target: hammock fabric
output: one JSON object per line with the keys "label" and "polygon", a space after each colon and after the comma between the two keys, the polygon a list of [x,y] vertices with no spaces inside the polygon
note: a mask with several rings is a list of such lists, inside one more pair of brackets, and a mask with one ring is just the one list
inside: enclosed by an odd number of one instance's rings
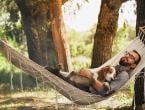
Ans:
{"label": "hammock fabric", "polygon": [[[106,97],[102,97],[102,96],[83,91],[75,87],[58,77],[53,74],[36,63],[22,55],[16,51],[8,45],[4,41],[0,40],[0,52],[13,64],[17,67],[21,69],[26,72],[33,77],[35,77],[40,81],[43,83],[48,84],[58,91],[60,93],[72,101],[72,102],[83,105],[87,105],[101,101],[106,99],[112,96],[113,94],[110,95]],[[107,65],[114,65],[118,64],[120,57],[124,55],[125,51],[137,50],[140,54],[142,58],[142,59],[135,69],[130,73],[130,78],[136,73],[137,73],[144,67],[145,63],[145,54],[144,56],[145,50],[145,44],[144,46],[145,39],[144,37],[145,33],[144,31],[145,27],[141,27],[139,33],[139,37],[136,37],[130,45],[125,49],[117,55],[108,61],[103,65],[100,67]],[[127,81],[126,81],[117,89],[116,89],[115,93],[125,84],[126,84]]]}

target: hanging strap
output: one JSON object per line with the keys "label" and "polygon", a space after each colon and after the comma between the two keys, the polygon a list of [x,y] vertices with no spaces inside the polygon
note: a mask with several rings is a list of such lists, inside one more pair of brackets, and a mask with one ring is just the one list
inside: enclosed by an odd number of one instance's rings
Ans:
{"label": "hanging strap", "polygon": [[135,100],[135,105],[138,106],[143,104],[144,102],[144,77],[145,69],[144,67],[138,75],[137,74],[135,78],[135,82],[134,89],[135,93],[134,100],[135,98],[134,102]]}

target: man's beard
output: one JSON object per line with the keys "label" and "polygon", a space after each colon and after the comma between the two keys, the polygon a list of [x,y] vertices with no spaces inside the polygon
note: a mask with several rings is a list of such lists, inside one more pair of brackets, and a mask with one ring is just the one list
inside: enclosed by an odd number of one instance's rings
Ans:
{"label": "man's beard", "polygon": [[123,66],[129,66],[129,64],[125,62],[121,61],[118,63]]}
{"label": "man's beard", "polygon": [[127,60],[124,60],[124,58],[121,58],[119,62],[120,65],[125,66],[130,66],[130,65]]}

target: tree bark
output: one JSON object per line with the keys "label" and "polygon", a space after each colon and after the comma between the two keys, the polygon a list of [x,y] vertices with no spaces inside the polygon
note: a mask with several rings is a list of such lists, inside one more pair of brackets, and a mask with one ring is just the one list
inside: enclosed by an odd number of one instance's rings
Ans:
{"label": "tree bark", "polygon": [[67,35],[63,19],[61,8],[62,4],[62,0],[52,0],[50,3],[50,14],[51,24],[51,28],[53,36],[54,43],[57,54],[58,61],[61,66],[62,69],[66,71],[69,70],[71,70],[71,66],[72,68],[71,64],[70,59],[69,47],[67,43]]}
{"label": "tree bark", "polygon": [[113,41],[114,40],[117,28],[119,12],[120,7],[123,2],[124,1],[118,0],[102,0],[100,12],[98,19],[97,29],[94,38],[94,45],[93,49],[92,62],[91,67],[97,67],[101,65],[111,57]]}
{"label": "tree bark", "polygon": [[138,34],[139,27],[141,26],[145,26],[145,1],[143,0],[136,0],[137,6],[137,13],[136,26],[136,34]]}
{"label": "tree bark", "polygon": [[[64,47],[64,46],[66,42],[63,42],[63,35],[64,37],[66,33],[62,30],[66,30],[65,29],[64,25],[62,25],[62,21],[63,21],[61,13],[61,0],[50,0],[52,1],[46,0],[16,0],[16,2],[21,12],[23,25],[27,38],[27,42],[29,57],[34,61],[43,66],[59,67],[58,66],[60,63],[64,69],[65,70],[67,71],[69,67],[68,62],[69,62],[67,58],[69,57],[68,50],[67,52],[67,47]],[[58,32],[58,34],[55,34],[55,32]],[[53,15],[56,15],[54,18]],[[51,15],[51,19],[50,17]]]}
{"label": "tree bark", "polygon": [[[135,97],[134,95],[135,101],[135,110],[144,110],[144,107],[141,106],[144,104],[144,96],[145,98],[144,93],[144,76],[143,78],[145,70],[145,69],[141,69],[143,70],[141,72],[143,73],[138,74],[138,76],[135,81],[134,89],[135,91]],[[136,27],[136,35],[138,35],[140,25],[141,26],[145,26],[145,1],[143,0],[136,0],[137,6],[137,12]]]}
{"label": "tree bark", "polygon": [[49,31],[48,32],[49,26],[49,22],[47,14],[48,14],[48,1],[39,1],[39,2],[36,0],[16,0],[16,2],[20,10],[22,17],[22,22],[24,29],[25,32],[27,37],[27,42],[28,52],[30,59],[31,59],[39,64],[44,66],[46,65],[48,66],[50,62],[47,61],[51,60],[47,57],[51,54],[47,48],[53,45],[47,45],[52,43],[50,42],[52,41],[48,41],[52,39],[51,36],[52,35],[48,35]]}

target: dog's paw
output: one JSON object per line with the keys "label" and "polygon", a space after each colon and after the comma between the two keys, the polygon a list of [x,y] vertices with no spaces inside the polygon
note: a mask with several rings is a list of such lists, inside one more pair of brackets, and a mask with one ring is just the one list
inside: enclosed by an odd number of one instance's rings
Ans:
{"label": "dog's paw", "polygon": [[103,85],[105,89],[110,90],[111,88],[110,89],[110,84],[108,82],[104,82]]}

